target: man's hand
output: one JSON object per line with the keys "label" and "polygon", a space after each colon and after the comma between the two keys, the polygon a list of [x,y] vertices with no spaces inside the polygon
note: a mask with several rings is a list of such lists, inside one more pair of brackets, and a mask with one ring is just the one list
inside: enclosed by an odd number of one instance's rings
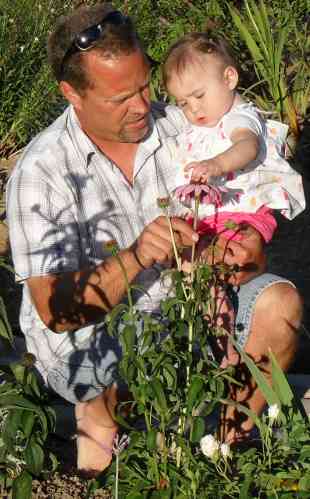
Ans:
{"label": "man's hand", "polygon": [[210,179],[216,177],[221,176],[224,172],[221,164],[219,160],[218,161],[216,157],[211,159],[197,162],[192,162],[186,165],[184,169],[185,174],[189,173],[191,183],[204,183],[204,184],[208,183]]}
{"label": "man's hand", "polygon": [[236,241],[228,240],[222,236],[219,237],[214,249],[210,245],[210,240],[207,248],[202,248],[205,244],[203,238],[201,238],[200,246],[201,254],[210,263],[220,263],[224,262],[230,266],[237,264],[239,267],[239,271],[233,273],[229,280],[230,284],[237,285],[244,284],[254,277],[263,273],[266,268],[266,256],[264,252],[264,244],[261,234],[249,225],[238,232],[243,236],[241,241],[237,242]]}
{"label": "man's hand", "polygon": [[[135,243],[134,247],[134,251],[140,264],[145,268],[151,267],[155,263],[170,263],[174,257],[173,247],[170,229],[166,217],[160,216],[148,225],[145,228]],[[190,246],[193,242],[197,242],[199,238],[198,234],[196,233],[188,223],[181,219],[176,217],[171,217],[171,223],[173,232],[173,236],[177,247]]]}

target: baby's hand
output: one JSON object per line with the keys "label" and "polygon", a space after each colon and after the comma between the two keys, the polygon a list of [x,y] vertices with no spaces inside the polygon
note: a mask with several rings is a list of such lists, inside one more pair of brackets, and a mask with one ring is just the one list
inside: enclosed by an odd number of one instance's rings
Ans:
{"label": "baby's hand", "polygon": [[191,183],[208,183],[211,178],[221,176],[223,173],[222,167],[219,162],[214,158],[198,162],[192,162],[186,165],[184,169],[185,175],[188,171],[190,173],[190,177]]}

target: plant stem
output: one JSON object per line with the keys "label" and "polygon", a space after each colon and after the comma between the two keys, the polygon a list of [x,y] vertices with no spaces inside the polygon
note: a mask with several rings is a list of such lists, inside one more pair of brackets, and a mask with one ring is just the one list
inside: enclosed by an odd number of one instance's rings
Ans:
{"label": "plant stem", "polygon": [[131,317],[133,318],[133,303],[131,290],[127,275],[127,272],[123,263],[121,259],[118,254],[115,254],[116,258],[120,266],[124,276],[125,284],[127,293],[129,308],[129,312]]}
{"label": "plant stem", "polygon": [[[179,417],[178,424],[178,429],[177,431],[179,435],[182,435],[185,426],[184,421],[184,408],[182,409],[182,413]],[[181,462],[182,450],[180,446],[176,448],[176,464],[177,468],[179,468],[181,464]]]}
{"label": "plant stem", "polygon": [[116,455],[116,465],[115,482],[115,499],[118,499],[118,492],[119,474],[119,456],[117,452]]}
{"label": "plant stem", "polygon": [[178,252],[175,240],[170,216],[169,216],[167,211],[165,208],[165,214],[168,224],[170,232],[171,240],[173,247],[175,258],[178,270],[181,271],[181,260],[178,254]]}
{"label": "plant stem", "polygon": [[[199,202],[199,196],[195,196],[195,206],[194,213],[193,228],[195,232],[197,229],[198,218]],[[191,259],[191,283],[193,283],[194,277],[194,269],[195,257],[196,243],[194,240],[192,244]]]}
{"label": "plant stem", "polygon": [[[189,326],[188,335],[188,351],[190,355],[192,353],[193,335],[193,321],[190,321]],[[187,389],[189,388],[190,384],[190,365],[187,365],[186,370],[187,370],[186,383]]]}

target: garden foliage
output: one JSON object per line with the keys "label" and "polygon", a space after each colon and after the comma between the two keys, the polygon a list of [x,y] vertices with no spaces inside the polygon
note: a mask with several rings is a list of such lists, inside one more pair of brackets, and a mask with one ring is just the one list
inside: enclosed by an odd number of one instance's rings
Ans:
{"label": "garden foliage", "polygon": [[[113,5],[133,17],[145,46],[152,58],[160,63],[169,45],[188,31],[209,29],[210,35],[224,35],[235,49],[243,70],[242,86],[253,99],[263,108],[273,112],[289,123],[294,134],[299,134],[300,125],[307,116],[309,101],[309,0],[288,0],[262,1],[258,4],[251,0],[245,2],[218,0],[114,0]],[[33,136],[54,119],[65,104],[60,96],[47,64],[46,39],[59,15],[67,12],[81,3],[77,0],[2,0],[0,8],[0,157],[7,157],[24,146]],[[154,98],[168,98],[161,84],[160,71],[158,66],[153,75]],[[86,0],[86,4],[94,4],[96,0]]]}
{"label": "garden foliage", "polygon": [[[283,373],[271,351],[270,353],[272,388],[258,367],[238,346],[234,339],[230,339],[264,395],[269,406],[268,413],[259,418],[244,405],[235,401],[230,386],[241,386],[232,366],[223,368],[213,354],[215,342],[227,334],[214,320],[214,295],[211,290],[223,288],[229,276],[239,268],[212,263],[215,252],[214,239],[209,249],[210,260],[206,263],[193,243],[190,269],[182,264],[181,257],[175,245],[176,268],[167,271],[165,278],[171,280],[172,296],[161,303],[161,318],[141,312],[133,306],[132,295],[134,289],[128,285],[124,269],[124,277],[127,283],[128,305],[122,304],[115,307],[106,319],[109,333],[120,337],[123,353],[120,369],[121,376],[126,379],[132,399],[120,407],[118,420],[128,438],[121,438],[121,442],[130,441],[126,449],[114,447],[115,461],[108,473],[107,483],[111,485],[115,498],[127,499],[165,498],[170,499],[245,498],[294,498],[294,491],[298,491],[298,497],[308,497],[310,493],[310,427],[308,419],[300,409]],[[218,414],[225,416],[225,408],[232,404],[240,412],[253,418],[259,434],[241,448],[231,448],[225,443]],[[158,200],[168,219],[169,211],[164,200]],[[117,259],[117,248],[111,250]],[[91,485],[94,492],[98,482]],[[125,420],[122,415],[124,410],[127,415]]]}
{"label": "garden foliage", "polygon": [[[125,354],[121,366],[123,376],[128,381],[132,396],[130,416],[124,420],[121,409],[118,417],[130,438],[129,447],[121,453],[122,444],[115,448],[116,459],[110,471],[107,483],[113,483],[117,474],[117,496],[130,499],[151,498],[280,498],[309,497],[310,483],[310,436],[308,419],[300,412],[284,376],[271,353],[273,384],[271,389],[253,362],[241,352],[243,359],[261,388],[272,411],[256,421],[260,436],[256,444],[237,451],[223,447],[219,437],[214,431],[214,422],[219,408],[231,403],[228,388],[230,383],[239,383],[234,378],[234,368],[220,369],[208,346],[218,334],[205,318],[209,311],[207,303],[212,301],[209,288],[223,275],[236,270],[203,263],[195,258],[194,270],[188,275],[179,266],[166,276],[173,284],[176,294],[161,305],[164,322],[135,310],[131,301],[132,290],[128,286],[128,305],[117,306],[109,316],[109,330],[112,335],[121,320],[123,330],[122,341]],[[243,71],[242,90],[263,109],[288,123],[293,134],[298,137],[309,112],[310,73],[309,68],[309,0],[240,1],[206,0],[114,0],[113,5],[133,17],[145,46],[151,57],[160,63],[169,45],[188,31],[208,29],[211,34],[224,35],[236,51]],[[46,39],[57,17],[80,4],[80,0],[0,0],[0,157],[8,157],[25,146],[30,139],[57,116],[65,104],[60,96],[47,64]],[[3,491],[12,488],[14,498],[31,498],[31,479],[56,467],[55,458],[44,451],[47,436],[54,428],[54,416],[32,370],[33,358],[27,355],[19,362],[1,366],[0,403],[0,485]],[[0,298],[0,336],[8,343],[13,343],[13,335],[2,298]],[[168,99],[161,82],[159,64],[153,71],[153,98]],[[10,271],[6,260],[1,259],[0,266]],[[137,431],[140,424],[145,431]],[[97,0],[86,0],[89,5]]]}
{"label": "garden foliage", "polygon": [[[25,353],[20,361],[13,361],[6,364],[1,361],[0,368],[0,494],[12,490],[12,498],[21,499],[27,499],[31,497],[33,477],[41,476],[55,470],[58,463],[56,457],[45,449],[47,437],[55,429],[55,413],[49,406],[49,399],[46,391],[41,388],[33,369],[35,359],[32,354]],[[0,296],[0,334],[1,348],[9,355],[14,349],[14,337],[3,300]],[[0,257],[0,280],[6,272],[13,272],[5,257]]]}

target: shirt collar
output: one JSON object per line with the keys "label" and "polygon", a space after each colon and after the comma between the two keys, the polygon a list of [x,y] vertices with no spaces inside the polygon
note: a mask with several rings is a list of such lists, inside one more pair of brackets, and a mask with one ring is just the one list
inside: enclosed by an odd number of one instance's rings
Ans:
{"label": "shirt collar", "polygon": [[[67,128],[72,140],[80,155],[84,160],[86,168],[87,168],[94,154],[102,154],[96,145],[91,140],[82,129],[80,123],[73,106],[69,104],[68,111]],[[167,136],[176,136],[178,132],[174,127],[170,125],[169,120],[165,119],[165,114],[158,115],[158,109],[152,109],[150,116],[151,131],[148,135],[139,145],[137,153],[142,149],[146,149],[151,154],[161,146],[163,139],[167,139]]]}
{"label": "shirt collar", "polygon": [[84,160],[86,168],[87,168],[91,159],[92,155],[98,152],[96,145],[92,142],[82,129],[78,118],[74,109],[72,105],[69,105],[68,111],[67,128],[69,134],[73,142],[75,147],[79,151],[80,157]]}

